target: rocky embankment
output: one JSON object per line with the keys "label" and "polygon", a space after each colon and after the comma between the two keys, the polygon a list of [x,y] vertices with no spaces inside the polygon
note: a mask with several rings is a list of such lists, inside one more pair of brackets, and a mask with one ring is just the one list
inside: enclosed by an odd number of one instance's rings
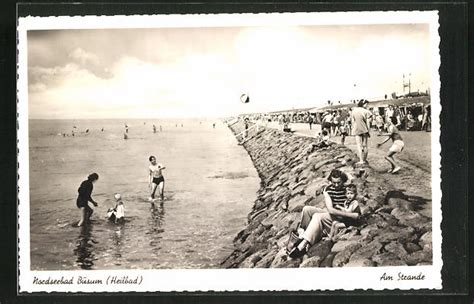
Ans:
{"label": "rocky embankment", "polygon": [[[234,239],[235,251],[222,262],[221,266],[227,268],[310,267],[373,266],[428,265],[432,263],[431,219],[416,212],[411,202],[395,195],[390,195],[398,192],[376,172],[369,167],[361,169],[353,167],[358,157],[347,147],[335,144],[330,147],[311,150],[312,139],[270,129],[263,129],[257,134],[249,134],[253,137],[242,144],[248,152],[261,178],[261,185],[252,209],[248,216],[248,224]],[[287,257],[285,249],[290,231],[296,229],[300,219],[300,212],[305,205],[324,207],[322,189],[328,183],[327,178],[330,171],[337,168],[350,175],[358,189],[358,198],[363,212],[362,223],[359,227],[350,227],[341,233],[336,242],[324,240],[311,247],[303,258],[292,260]],[[243,131],[243,124],[237,123],[230,127],[235,134]]]}

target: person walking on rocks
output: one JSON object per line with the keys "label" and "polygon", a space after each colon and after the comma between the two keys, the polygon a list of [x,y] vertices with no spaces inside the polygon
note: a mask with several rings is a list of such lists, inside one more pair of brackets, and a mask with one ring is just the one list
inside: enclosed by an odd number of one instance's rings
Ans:
{"label": "person walking on rocks", "polygon": [[378,148],[385,143],[390,139],[392,139],[393,143],[389,150],[389,151],[385,159],[390,163],[391,167],[387,172],[393,174],[398,172],[401,168],[397,163],[393,157],[397,153],[401,152],[404,147],[404,143],[400,134],[398,130],[395,125],[397,121],[396,117],[392,116],[389,123],[388,129],[388,133],[383,134],[379,134],[379,136],[388,136],[385,140],[377,144],[377,148]]}
{"label": "person walking on rocks", "polygon": [[368,102],[367,100],[362,100],[358,102],[358,106],[352,109],[351,114],[352,133],[356,138],[356,142],[358,147],[359,161],[357,164],[360,165],[367,164],[368,150],[368,139],[370,136],[369,129],[370,131],[370,118],[372,117],[372,113],[366,109]]}
{"label": "person walking on rocks", "polygon": [[346,218],[357,220],[360,214],[356,212],[350,212],[342,210],[347,199],[346,194],[346,184],[349,178],[345,173],[337,169],[333,169],[328,178],[330,184],[324,188],[323,192],[326,208],[323,209],[312,206],[305,206],[302,211],[300,226],[300,238],[295,244],[293,248],[288,254],[291,258],[297,258],[301,257],[307,252],[308,248],[321,240],[323,236],[330,232],[333,220],[333,217]]}

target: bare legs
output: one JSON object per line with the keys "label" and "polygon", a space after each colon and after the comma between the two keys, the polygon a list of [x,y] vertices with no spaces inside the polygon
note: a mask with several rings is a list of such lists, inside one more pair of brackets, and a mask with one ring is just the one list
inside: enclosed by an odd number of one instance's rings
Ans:
{"label": "bare legs", "polygon": [[81,207],[80,210],[81,214],[81,218],[77,225],[78,227],[84,225],[87,215],[87,211],[85,207]]}
{"label": "bare legs", "polygon": [[400,166],[398,165],[393,157],[393,155],[397,152],[390,151],[389,152],[385,158],[391,165],[391,170],[390,168],[389,173],[395,173],[399,171],[400,170]]}
{"label": "bare legs", "polygon": [[356,142],[358,147],[359,161],[360,164],[365,163],[367,162],[368,152],[368,135],[364,134],[360,135],[356,135]]}
{"label": "bare legs", "polygon": [[155,193],[158,188],[159,195],[161,200],[164,200],[164,190],[165,182],[163,181],[161,181],[158,185],[154,183],[152,183],[151,190],[151,194],[150,196],[153,202],[154,198],[155,200]]}
{"label": "bare legs", "polygon": [[90,220],[90,218],[93,213],[93,209],[86,205],[85,207],[81,207],[80,210],[81,214],[81,218],[77,225],[78,227],[83,225]]}

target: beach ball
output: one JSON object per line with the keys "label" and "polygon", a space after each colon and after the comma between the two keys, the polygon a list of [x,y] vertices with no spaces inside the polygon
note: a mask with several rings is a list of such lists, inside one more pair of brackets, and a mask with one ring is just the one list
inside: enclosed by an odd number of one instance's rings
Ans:
{"label": "beach ball", "polygon": [[241,95],[240,98],[241,102],[244,103],[249,103],[250,100],[248,94],[245,94],[245,93]]}

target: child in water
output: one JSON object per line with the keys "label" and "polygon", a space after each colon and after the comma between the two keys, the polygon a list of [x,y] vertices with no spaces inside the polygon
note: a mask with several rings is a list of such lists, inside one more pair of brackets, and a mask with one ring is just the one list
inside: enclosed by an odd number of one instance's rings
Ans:
{"label": "child in water", "polygon": [[[347,198],[343,206],[336,205],[334,208],[339,209],[343,211],[355,213],[361,214],[361,212],[358,201],[356,200],[357,192],[357,187],[353,184],[349,184],[346,188],[346,196]],[[349,226],[357,226],[356,220],[351,218],[334,217],[328,237],[331,241],[336,241],[336,236],[340,230]]]}
{"label": "child in water", "polygon": [[114,195],[115,201],[116,199],[116,204],[114,208],[109,208],[107,214],[107,218],[112,222],[118,223],[122,223],[124,220],[124,214],[125,210],[121,195],[122,194],[117,193]]}

